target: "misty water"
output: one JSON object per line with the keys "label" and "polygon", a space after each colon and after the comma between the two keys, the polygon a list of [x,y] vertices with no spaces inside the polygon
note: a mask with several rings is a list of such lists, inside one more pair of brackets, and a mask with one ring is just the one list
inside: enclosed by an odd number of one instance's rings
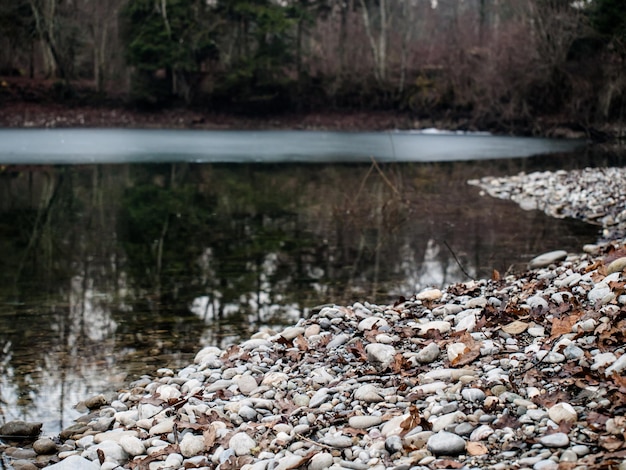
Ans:
{"label": "misty water", "polygon": [[583,244],[596,241],[599,229],[577,221],[552,219],[537,211],[523,211],[513,203],[482,196],[477,188],[467,185],[467,179],[528,171],[615,164],[622,157],[587,149],[578,142],[462,135],[390,133],[221,132],[81,130],[1,130],[0,135],[0,339],[0,420],[42,421],[47,435],[69,426],[80,413],[73,408],[76,403],[98,393],[121,389],[134,379],[162,367],[179,368],[193,361],[194,354],[207,344],[224,347],[261,329],[290,325],[317,306],[328,303],[389,302],[412,295],[426,287],[443,285],[523,268],[532,256],[554,249],[578,251]]}

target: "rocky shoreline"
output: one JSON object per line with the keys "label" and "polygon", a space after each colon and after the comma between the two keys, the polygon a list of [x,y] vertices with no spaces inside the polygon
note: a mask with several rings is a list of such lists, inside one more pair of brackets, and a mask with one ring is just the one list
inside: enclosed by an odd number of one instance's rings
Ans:
{"label": "rocky shoreline", "polygon": [[251,116],[213,112],[197,109],[178,107],[149,111],[141,110],[120,104],[87,105],[48,101],[42,98],[40,102],[32,101],[9,100],[0,104],[0,128],[105,128],[117,127],[126,128],[220,130],[281,130],[286,129],[305,130],[357,131],[415,130],[434,128],[458,131],[486,131],[504,135],[517,135],[571,139],[588,139],[596,142],[624,140],[624,129],[620,123],[586,128],[582,125],[558,118],[541,118],[531,123],[504,126],[500,124],[477,122],[470,117],[459,115],[432,117],[418,117],[406,112],[383,110],[339,110],[318,112],[282,113],[266,116]]}
{"label": "rocky shoreline", "polygon": [[[198,353],[193,364],[179,371],[164,368],[133,383],[113,397],[97,396],[84,403],[86,415],[59,435],[37,440],[32,447],[4,446],[15,470],[49,466],[53,469],[179,469],[184,468],[262,470],[376,469],[417,470],[432,468],[551,469],[626,468],[626,382],[621,374],[626,368],[626,239],[615,238],[583,247],[580,254],[557,251],[537,256],[523,273],[451,285],[442,290],[431,288],[393,305],[374,305],[364,302],[346,306],[326,305],[282,332],[262,331],[247,341],[224,350],[209,346]],[[473,181],[491,195],[510,198],[522,193],[519,201],[530,208],[528,187],[535,185],[535,206],[558,215],[585,217],[603,225],[604,235],[615,237],[625,220],[626,206],[620,188],[624,188],[622,171],[605,169],[586,173],[560,172]],[[592,218],[573,206],[578,182],[590,183],[592,176],[605,175],[612,183],[588,187],[583,200],[605,202],[602,210],[590,203]],[[570,196],[555,180],[568,184]]]}

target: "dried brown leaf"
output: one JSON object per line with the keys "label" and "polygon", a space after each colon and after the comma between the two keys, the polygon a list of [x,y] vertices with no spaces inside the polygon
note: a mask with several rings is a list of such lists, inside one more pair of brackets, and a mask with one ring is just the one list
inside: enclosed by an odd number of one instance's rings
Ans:
{"label": "dried brown leaf", "polygon": [[572,332],[572,328],[575,323],[583,316],[583,312],[576,312],[562,318],[553,318],[552,323],[551,330],[551,334],[550,338],[553,339]]}
{"label": "dried brown leaf", "polygon": [[356,341],[351,344],[351,345],[347,347],[347,350],[353,354],[359,359],[363,361],[367,361],[367,355],[364,347],[362,342],[360,341]]}
{"label": "dried brown leaf", "polygon": [[293,342],[294,344],[299,350],[304,351],[308,351],[309,347],[308,342],[304,337],[303,335],[300,335],[295,338]]}
{"label": "dried brown leaf", "polygon": [[216,430],[214,426],[210,426],[203,432],[203,436],[206,450],[207,449],[211,449],[214,445],[216,440],[217,435]]}
{"label": "dried brown leaf", "polygon": [[484,455],[488,453],[488,451],[487,447],[483,444],[479,442],[468,442],[466,446],[466,450],[469,455],[473,456]]}
{"label": "dried brown leaf", "polygon": [[516,335],[524,332],[528,328],[530,324],[522,321],[516,320],[502,327],[502,330],[506,333],[512,335]]}
{"label": "dried brown leaf", "polygon": [[414,405],[409,406],[409,416],[399,424],[403,431],[402,433],[403,435],[407,433],[413,429],[418,426],[422,426],[423,430],[430,430],[432,427],[431,423],[429,422],[420,415],[419,409]]}
{"label": "dried brown leaf", "polygon": [[608,451],[613,452],[624,447],[624,441],[622,436],[608,435],[604,435],[599,437],[598,444],[603,448]]}

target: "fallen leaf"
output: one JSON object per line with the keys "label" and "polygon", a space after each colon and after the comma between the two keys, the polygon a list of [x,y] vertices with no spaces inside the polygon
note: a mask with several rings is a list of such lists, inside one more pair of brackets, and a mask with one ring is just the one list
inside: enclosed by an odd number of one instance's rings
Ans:
{"label": "fallen leaf", "polygon": [[414,404],[409,407],[409,416],[399,424],[402,430],[404,435],[416,427],[421,425],[424,430],[431,430],[432,426],[430,422],[429,422],[421,416],[419,410]]}
{"label": "fallen leaf", "polygon": [[207,449],[211,449],[215,443],[217,435],[216,430],[214,426],[210,426],[203,432],[203,436],[206,450]]}
{"label": "fallen leaf", "polygon": [[362,342],[360,341],[356,341],[346,348],[346,349],[353,354],[359,359],[363,361],[367,361],[367,355],[364,347]]}
{"label": "fallen leaf", "polygon": [[468,442],[466,446],[466,450],[469,455],[473,456],[484,455],[488,453],[488,451],[487,447],[483,444],[479,442]]}
{"label": "fallen leaf", "polygon": [[583,316],[583,312],[576,312],[562,318],[553,318],[552,322],[551,333],[550,339],[553,339],[572,332],[572,328],[575,323]]}
{"label": "fallen leaf", "polygon": [[502,327],[502,330],[506,333],[512,335],[516,335],[524,332],[529,327],[529,323],[517,320]]}
{"label": "fallen leaf", "polygon": [[625,441],[617,436],[609,435],[599,436],[598,444],[603,448],[611,452],[615,451],[623,447]]}
{"label": "fallen leaf", "polygon": [[299,350],[303,351],[307,351],[309,348],[307,340],[305,339],[303,335],[298,335],[294,340],[294,346],[296,346]]}

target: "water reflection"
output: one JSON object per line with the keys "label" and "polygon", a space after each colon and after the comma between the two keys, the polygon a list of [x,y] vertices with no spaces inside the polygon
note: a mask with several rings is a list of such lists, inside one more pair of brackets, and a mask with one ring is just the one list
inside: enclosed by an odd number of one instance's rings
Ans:
{"label": "water reflection", "polygon": [[361,301],[386,302],[415,293],[425,286],[438,286],[520,266],[536,253],[558,248],[574,250],[595,239],[596,229],[574,221],[551,219],[538,212],[521,212],[514,203],[480,197],[476,188],[466,185],[466,179],[555,165],[563,167],[588,163],[584,158],[539,159],[437,164],[251,165],[168,164],[5,167],[0,173],[0,248],[3,254],[0,276],[0,389],[3,419],[44,420],[44,432],[51,433],[69,425],[77,414],[71,406],[90,395],[122,387],[129,379],[163,366],[184,366],[203,345],[223,346],[264,326],[290,324],[316,304]]}

